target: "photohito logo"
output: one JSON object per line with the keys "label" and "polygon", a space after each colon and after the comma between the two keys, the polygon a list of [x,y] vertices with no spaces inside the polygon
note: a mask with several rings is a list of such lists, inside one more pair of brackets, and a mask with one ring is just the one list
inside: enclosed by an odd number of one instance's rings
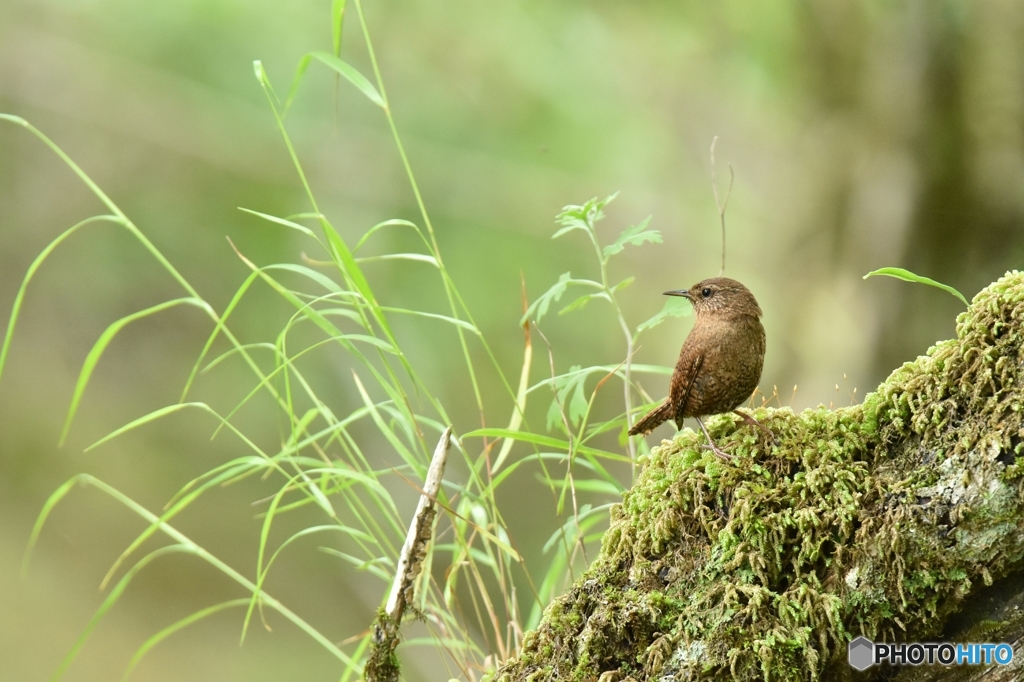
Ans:
{"label": "photohito logo", "polygon": [[1013,659],[1013,648],[1007,643],[899,643],[891,644],[875,643],[862,636],[850,641],[848,648],[848,662],[855,670],[862,671],[877,664],[906,665],[938,664],[945,665],[1009,665]]}

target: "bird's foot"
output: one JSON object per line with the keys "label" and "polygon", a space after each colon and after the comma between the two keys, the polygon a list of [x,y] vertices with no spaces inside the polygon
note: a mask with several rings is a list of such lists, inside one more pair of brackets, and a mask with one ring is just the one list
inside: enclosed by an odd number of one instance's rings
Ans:
{"label": "bird's foot", "polygon": [[700,417],[696,417],[697,421],[706,438],[707,438],[708,444],[702,446],[702,448],[709,449],[721,458],[727,461],[732,461],[733,457],[719,448],[714,442],[707,430]]}
{"label": "bird's foot", "polygon": [[730,462],[734,460],[734,456],[729,454],[722,450],[712,442],[710,442],[701,446],[702,449],[710,450],[722,459]]}
{"label": "bird's foot", "polygon": [[780,442],[773,432],[760,422],[748,414],[741,412],[738,409],[731,411],[739,416],[748,424],[758,429],[776,446],[780,445]]}

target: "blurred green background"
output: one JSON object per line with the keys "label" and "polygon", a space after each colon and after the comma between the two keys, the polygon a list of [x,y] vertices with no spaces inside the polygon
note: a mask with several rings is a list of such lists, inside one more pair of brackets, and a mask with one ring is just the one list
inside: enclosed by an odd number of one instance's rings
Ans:
{"label": "blurred green background", "polygon": [[[602,224],[606,241],[650,214],[665,243],[625,250],[613,275],[638,278],[623,295],[635,325],[662,308],[660,292],[718,274],[718,217],[710,185],[709,144],[717,134],[720,185],[730,163],[737,174],[728,212],[728,274],[747,283],[764,308],[769,347],[761,388],[787,405],[849,404],[935,341],[952,335],[960,302],[933,288],[860,276],[881,266],[901,266],[973,293],[1022,260],[1024,245],[1024,5],[1010,0],[950,1],[588,2],[367,0],[366,11],[389,97],[449,268],[509,376],[517,377],[522,355],[521,276],[532,300],[563,272],[594,276],[590,246],[573,236],[552,243],[553,216],[564,205],[622,190]],[[304,52],[330,48],[329,2],[6,0],[0,3],[0,111],[25,117],[61,145],[127,213],[210,302],[222,310],[247,273],[224,237],[255,262],[300,261],[307,242],[236,210],[239,205],[279,216],[309,210],[251,66],[258,57],[282,94]],[[193,414],[172,417],[84,455],[82,448],[137,416],[175,401],[211,326],[196,311],[175,310],[126,329],[102,359],[65,448],[55,446],[79,368],[92,343],[112,320],[181,293],[137,243],[116,227],[99,225],[77,235],[50,258],[30,287],[0,392],[0,680],[48,679],[104,597],[96,588],[105,571],[144,524],[95,490],[75,492],[53,514],[24,581],[17,570],[35,517],[49,494],[74,473],[89,471],[156,511],[189,479],[240,453],[236,440],[210,440],[211,420]],[[350,243],[379,220],[419,216],[383,116],[355,90],[314,65],[287,122],[323,209]],[[102,207],[58,159],[24,130],[0,127],[0,310],[8,312],[28,265],[53,237]],[[255,626],[244,648],[237,646],[241,614],[229,611],[184,631],[154,649],[132,677],[143,680],[336,680],[337,662],[289,625],[271,619],[272,633]],[[65,680],[117,680],[136,646],[173,620],[222,599],[245,595],[212,569],[180,556],[146,569],[91,638]],[[342,567],[311,543],[284,557],[268,589],[338,641],[364,630],[383,594],[379,583]],[[201,501],[177,522],[183,531],[250,576],[260,527],[250,503],[274,491],[236,486]],[[413,360],[466,432],[479,425],[453,334],[404,324]],[[579,313],[542,322],[560,372],[572,364],[616,364],[624,344],[599,303]],[[444,312],[435,276],[425,265],[367,265],[378,295],[385,303]],[[521,552],[538,566],[549,527],[533,528],[551,499],[526,475],[507,507]],[[263,290],[248,300],[233,326],[243,340],[270,340],[287,318],[288,308]],[[313,366],[336,414],[359,404],[345,359],[327,355]],[[691,321],[673,319],[647,335],[635,361],[671,365]],[[252,384],[243,369],[226,367],[198,387],[201,399],[229,408]],[[429,649],[403,654],[409,679],[448,679]],[[342,56],[369,75],[363,39],[350,19]],[[238,416],[241,427],[273,441],[277,427],[256,409]],[[509,414],[494,376],[484,376],[496,415]],[[660,398],[667,381],[644,377],[644,390]],[[377,241],[377,252],[403,247],[398,233]],[[549,373],[540,345],[533,380]]]}

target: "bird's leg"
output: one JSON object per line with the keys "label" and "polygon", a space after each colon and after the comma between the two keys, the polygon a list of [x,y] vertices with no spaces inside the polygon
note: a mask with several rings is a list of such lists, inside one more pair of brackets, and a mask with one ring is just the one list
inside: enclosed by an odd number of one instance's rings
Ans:
{"label": "bird's leg", "polygon": [[733,457],[716,446],[713,440],[707,430],[700,417],[695,417],[698,423],[708,441],[708,445],[703,446],[711,450],[717,455],[723,459],[732,461]]}
{"label": "bird's leg", "polygon": [[779,441],[773,432],[753,417],[736,409],[731,411],[739,416],[748,424],[758,429],[768,437],[775,445],[779,445]]}

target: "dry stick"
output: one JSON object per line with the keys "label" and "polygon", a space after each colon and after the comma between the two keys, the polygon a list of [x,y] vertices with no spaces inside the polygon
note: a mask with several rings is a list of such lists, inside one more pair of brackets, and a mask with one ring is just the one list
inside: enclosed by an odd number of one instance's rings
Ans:
{"label": "dry stick", "polygon": [[379,612],[373,626],[373,641],[370,655],[364,669],[364,679],[368,682],[396,682],[399,678],[399,663],[394,653],[398,643],[398,634],[403,615],[412,602],[415,595],[415,581],[422,567],[428,543],[431,539],[436,499],[445,466],[452,433],[452,426],[445,429],[435,449],[420,498],[399,557],[398,565],[386,607]]}
{"label": "dry stick", "polygon": [[728,164],[730,172],[730,183],[726,194],[724,203],[719,201],[719,196],[717,188],[716,167],[714,154],[718,136],[714,136],[710,150],[711,170],[713,191],[720,216],[721,229],[722,235],[722,260],[719,276],[723,276],[725,268],[726,244],[725,212],[730,195],[734,180],[734,172],[731,164]]}

